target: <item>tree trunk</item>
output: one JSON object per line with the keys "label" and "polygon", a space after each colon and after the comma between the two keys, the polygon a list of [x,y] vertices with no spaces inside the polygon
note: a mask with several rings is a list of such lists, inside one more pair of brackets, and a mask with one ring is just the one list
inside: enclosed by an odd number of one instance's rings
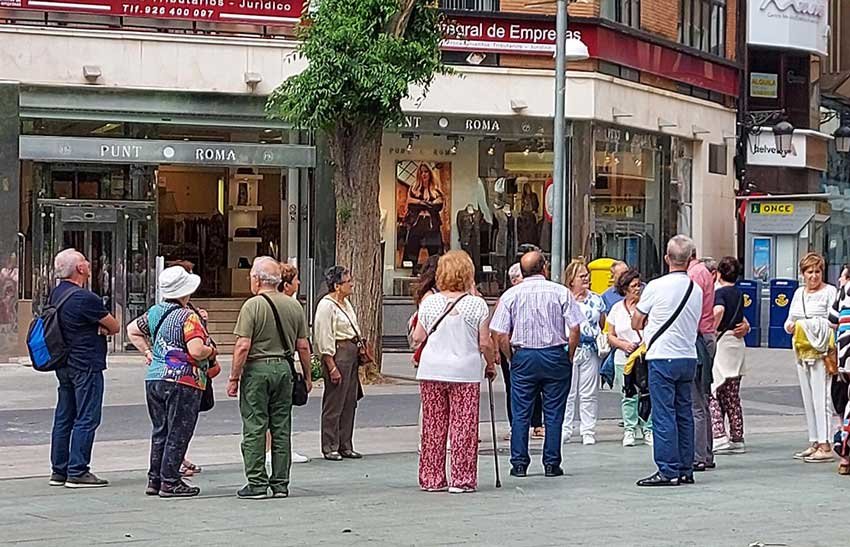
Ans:
{"label": "tree trunk", "polygon": [[352,300],[363,336],[372,346],[375,352],[376,366],[367,372],[367,379],[373,380],[380,372],[382,345],[383,258],[381,254],[380,213],[379,203],[380,185],[380,156],[383,128],[379,126],[340,124],[328,131],[328,140],[331,158],[334,164],[333,176],[336,204],[337,227],[336,242],[336,263],[350,269],[355,283]]}

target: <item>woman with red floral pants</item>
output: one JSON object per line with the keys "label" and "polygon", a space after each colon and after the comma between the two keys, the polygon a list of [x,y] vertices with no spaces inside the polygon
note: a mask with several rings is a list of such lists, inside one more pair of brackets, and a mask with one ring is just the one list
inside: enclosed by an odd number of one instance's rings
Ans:
{"label": "woman with red floral pants", "polygon": [[[447,490],[451,493],[474,492],[477,486],[478,432],[480,384],[485,372],[489,379],[495,377],[494,348],[489,335],[489,309],[483,298],[471,294],[474,290],[474,267],[470,256],[462,251],[451,251],[439,258],[437,269],[437,287],[439,292],[426,297],[421,303],[418,312],[418,323],[413,335],[415,346],[426,344],[422,350],[417,373],[422,401],[422,424],[419,481],[421,489],[431,492]],[[451,476],[446,478],[446,445],[448,435],[451,446]],[[487,364],[482,372],[482,362]]]}

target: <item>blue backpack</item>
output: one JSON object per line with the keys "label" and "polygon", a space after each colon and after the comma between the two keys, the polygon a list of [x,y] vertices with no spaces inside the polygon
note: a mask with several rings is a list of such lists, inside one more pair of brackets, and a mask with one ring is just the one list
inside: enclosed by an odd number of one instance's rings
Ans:
{"label": "blue backpack", "polygon": [[68,350],[61,330],[60,309],[79,289],[72,289],[55,304],[47,304],[39,315],[34,318],[29,327],[27,338],[27,346],[34,370],[41,372],[50,372],[62,367],[66,364]]}

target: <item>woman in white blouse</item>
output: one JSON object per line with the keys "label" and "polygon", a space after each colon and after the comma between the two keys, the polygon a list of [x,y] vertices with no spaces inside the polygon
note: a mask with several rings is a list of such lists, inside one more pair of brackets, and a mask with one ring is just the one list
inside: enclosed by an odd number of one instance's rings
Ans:
{"label": "woman in white blouse", "polygon": [[[786,332],[793,335],[799,381],[806,415],[810,446],[806,449],[795,454],[795,458],[810,463],[832,462],[833,457],[829,440],[831,411],[829,400],[831,377],[826,371],[823,359],[823,342],[827,343],[833,334],[827,323],[830,309],[836,299],[837,289],[823,282],[825,263],[823,258],[815,253],[808,253],[800,262],[800,271],[803,277],[804,285],[798,288],[793,297],[785,327]],[[807,340],[810,344],[808,348],[795,342],[799,340]]]}
{"label": "woman in white blouse", "polygon": [[[489,309],[483,298],[474,295],[474,267],[469,255],[462,251],[449,251],[439,259],[437,270],[437,294],[429,295],[421,302],[418,313],[419,320],[413,336],[416,346],[424,344],[417,373],[422,401],[422,427],[419,469],[419,484],[423,490],[431,492],[447,490],[451,493],[473,492],[477,486],[478,436],[480,382],[484,376],[495,378],[495,351],[489,333]],[[446,447],[447,435],[452,446],[450,482],[446,476]]]}
{"label": "woman in white blouse", "polygon": [[360,337],[360,331],[355,312],[349,300],[353,292],[353,281],[349,270],[341,266],[331,266],[324,275],[329,292],[318,304],[314,322],[314,346],[321,357],[324,382],[322,405],[321,441],[324,458],[333,461],[340,461],[345,458],[358,459],[363,456],[354,450],[352,442],[357,401],[360,387],[358,371],[358,347],[356,342]]}

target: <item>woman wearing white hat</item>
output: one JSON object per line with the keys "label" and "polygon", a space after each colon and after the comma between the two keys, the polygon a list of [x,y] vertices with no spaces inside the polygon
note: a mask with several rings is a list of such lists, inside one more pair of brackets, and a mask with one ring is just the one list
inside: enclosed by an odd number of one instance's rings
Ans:
{"label": "woman wearing white hat", "polygon": [[199,495],[200,489],[184,482],[179,471],[197,422],[202,396],[208,381],[208,366],[216,351],[199,316],[186,306],[200,284],[200,277],[190,273],[180,265],[164,269],[159,278],[159,287],[163,302],[152,307],[144,314],[129,324],[127,328],[129,339],[138,350],[144,353],[148,366],[146,377],[146,391],[148,411],[153,425],[148,482],[145,494],[163,497],[189,497]]}

